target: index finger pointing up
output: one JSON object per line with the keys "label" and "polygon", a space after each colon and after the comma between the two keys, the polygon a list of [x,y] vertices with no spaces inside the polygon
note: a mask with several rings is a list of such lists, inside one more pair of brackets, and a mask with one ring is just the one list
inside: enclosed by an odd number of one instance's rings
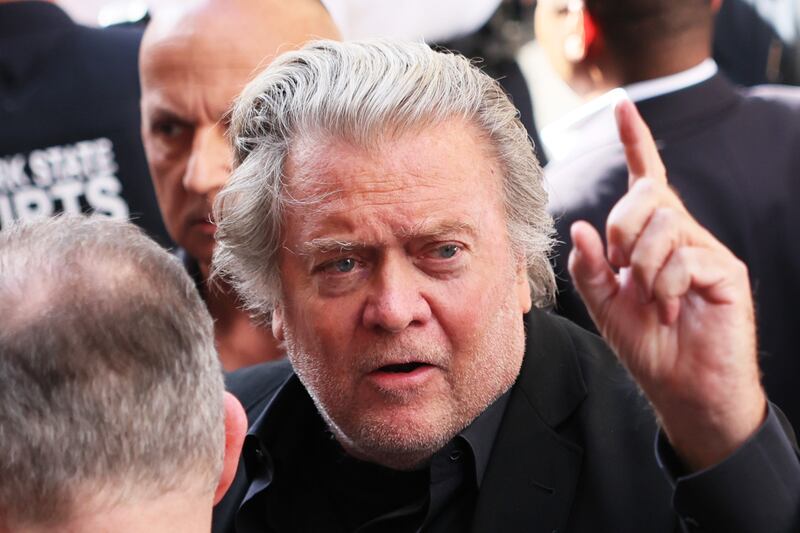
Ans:
{"label": "index finger pointing up", "polygon": [[615,112],[620,140],[624,146],[629,173],[629,187],[640,178],[647,177],[666,183],[666,171],[651,133],[635,106],[630,100],[623,100],[616,105]]}

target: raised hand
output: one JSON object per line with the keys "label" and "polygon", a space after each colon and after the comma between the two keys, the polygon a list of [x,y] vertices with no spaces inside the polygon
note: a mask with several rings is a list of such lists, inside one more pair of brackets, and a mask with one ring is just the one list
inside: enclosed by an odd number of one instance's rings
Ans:
{"label": "raised hand", "polygon": [[742,444],[760,425],[766,414],[766,400],[759,378],[753,305],[746,266],[692,218],[667,182],[666,173],[651,135],[632,102],[624,101],[616,109],[618,126],[629,169],[629,191],[610,212],[606,225],[607,255],[598,231],[582,220],[570,228],[574,246],[569,259],[569,271],[596,325],[650,400],[673,447],[692,470],[718,463]]}

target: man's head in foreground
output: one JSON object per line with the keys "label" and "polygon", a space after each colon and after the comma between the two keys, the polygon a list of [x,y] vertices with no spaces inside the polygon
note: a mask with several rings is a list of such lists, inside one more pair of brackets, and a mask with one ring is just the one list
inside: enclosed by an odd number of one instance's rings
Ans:
{"label": "man's head in foreground", "polygon": [[239,456],[224,451],[238,444],[225,435],[243,433],[240,411],[224,395],[220,366],[214,348],[211,320],[188,275],[175,259],[130,224],[96,218],[64,217],[4,229],[0,236],[0,312],[0,443],[0,531],[142,531],[145,523],[149,531],[208,531],[213,500],[226,488]]}
{"label": "man's head in foreground", "polygon": [[354,456],[396,468],[411,468],[426,460],[512,385],[518,375],[524,351],[523,313],[551,299],[554,279],[547,256],[553,223],[546,212],[539,165],[516,111],[498,84],[459,56],[434,52],[421,44],[319,42],[281,57],[246,88],[232,112],[235,172],[217,201],[218,244],[214,259],[217,270],[231,279],[254,311],[272,314],[273,333],[286,342],[292,365],[342,446]]}
{"label": "man's head in foreground", "polygon": [[145,149],[163,218],[171,237],[195,259],[205,274],[210,261],[214,243],[210,212],[215,195],[228,178],[231,168],[231,152],[225,137],[227,130],[226,112],[243,87],[279,53],[294,48],[312,38],[336,38],[337,31],[319,0],[200,0],[157,9],[145,35],[140,52],[142,96],[142,132]]}

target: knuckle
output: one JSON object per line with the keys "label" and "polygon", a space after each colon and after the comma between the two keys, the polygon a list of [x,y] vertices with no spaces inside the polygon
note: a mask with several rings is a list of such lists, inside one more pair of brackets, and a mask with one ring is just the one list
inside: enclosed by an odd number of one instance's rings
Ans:
{"label": "knuckle", "polygon": [[651,219],[651,223],[655,224],[655,227],[661,229],[672,229],[678,221],[677,213],[670,207],[661,206],[656,208],[653,213]]}
{"label": "knuckle", "polygon": [[636,181],[632,189],[637,195],[648,196],[659,194],[663,191],[664,187],[658,180],[650,177],[643,177]]}
{"label": "knuckle", "polygon": [[631,266],[636,270],[647,271],[660,267],[657,255],[658,251],[648,244],[640,242],[633,250],[631,254]]}
{"label": "knuckle", "polygon": [[693,251],[691,248],[682,246],[675,249],[672,254],[672,260],[677,264],[675,265],[684,266],[688,264],[692,261],[693,255]]}
{"label": "knuckle", "polygon": [[607,237],[608,245],[618,248],[618,250],[628,256],[632,251],[632,245],[636,240],[637,234],[633,233],[620,224],[613,224],[608,226],[607,231]]}
{"label": "knuckle", "polygon": [[739,258],[734,256],[734,267],[739,276],[743,278],[749,278],[749,268],[747,264]]}

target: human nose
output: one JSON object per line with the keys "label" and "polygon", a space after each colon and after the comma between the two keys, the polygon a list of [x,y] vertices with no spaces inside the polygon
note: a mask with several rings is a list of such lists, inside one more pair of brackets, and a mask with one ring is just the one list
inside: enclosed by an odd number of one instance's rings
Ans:
{"label": "human nose", "polygon": [[378,270],[378,274],[374,279],[363,313],[363,325],[369,329],[398,333],[409,327],[423,325],[431,318],[431,310],[428,302],[422,292],[413,265],[406,263],[402,258],[390,258],[383,261]]}
{"label": "human nose", "polygon": [[183,181],[183,185],[186,190],[202,195],[213,193],[224,185],[230,173],[230,164],[231,156],[230,149],[222,133],[215,128],[197,129],[192,142],[191,151]]}

